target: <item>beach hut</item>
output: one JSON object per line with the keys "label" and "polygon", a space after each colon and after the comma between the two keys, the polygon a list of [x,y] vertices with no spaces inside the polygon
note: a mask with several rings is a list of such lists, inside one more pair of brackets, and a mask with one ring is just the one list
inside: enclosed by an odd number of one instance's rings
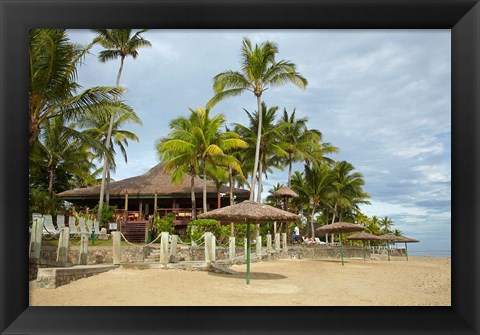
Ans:
{"label": "beach hut", "polygon": [[369,241],[374,240],[378,240],[378,236],[374,235],[365,232],[361,232],[347,237],[348,240],[361,240],[363,245],[363,258],[365,262],[365,241],[367,240]]}
{"label": "beach hut", "polygon": [[342,267],[344,264],[344,254],[342,238],[342,233],[345,232],[350,232],[361,231],[365,229],[364,227],[356,224],[345,222],[336,222],[332,224],[325,225],[316,229],[316,231],[319,231],[329,233],[329,232],[336,233],[336,232],[340,234],[341,257],[342,263]]}
{"label": "beach hut", "polygon": [[411,238],[403,236],[397,236],[397,238],[396,242],[401,242],[405,243],[405,252],[407,262],[408,260],[408,256],[407,243],[415,243],[420,241],[412,238]]}
{"label": "beach hut", "polygon": [[197,217],[204,219],[209,219],[226,220],[237,223],[243,224],[247,224],[247,263],[246,280],[247,286],[250,282],[250,223],[266,223],[279,220],[288,221],[299,221],[299,216],[290,212],[279,209],[268,205],[264,205],[251,200],[247,200],[237,204],[228,206],[201,214]]}
{"label": "beach hut", "polygon": [[399,241],[399,236],[398,236],[391,234],[386,234],[378,236],[378,240],[386,241],[387,243],[387,249],[388,259],[390,262],[390,247],[388,243],[391,242],[395,242]]}
{"label": "beach hut", "polygon": [[[294,198],[298,197],[298,194],[292,190],[292,189],[287,186],[284,185],[277,190],[273,193],[273,196],[277,198],[283,198],[284,200],[284,210],[288,211],[288,199],[290,198]],[[276,222],[274,225],[274,235],[276,232]]]}

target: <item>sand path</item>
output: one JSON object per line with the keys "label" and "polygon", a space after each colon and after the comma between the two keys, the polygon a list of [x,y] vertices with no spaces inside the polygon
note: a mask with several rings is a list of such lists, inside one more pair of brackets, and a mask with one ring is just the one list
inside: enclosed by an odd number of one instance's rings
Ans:
{"label": "sand path", "polygon": [[436,306],[451,306],[451,258],[410,257],[408,261],[399,257],[389,262],[385,260],[374,260],[348,259],[343,267],[339,260],[281,260],[251,264],[251,283],[248,287],[245,282],[246,265],[236,265],[232,267],[239,275],[220,274],[197,271],[151,269],[146,270],[118,269],[73,282],[55,289],[37,289],[33,280],[30,285],[30,305],[83,306],[212,306],[266,305],[287,306]]}

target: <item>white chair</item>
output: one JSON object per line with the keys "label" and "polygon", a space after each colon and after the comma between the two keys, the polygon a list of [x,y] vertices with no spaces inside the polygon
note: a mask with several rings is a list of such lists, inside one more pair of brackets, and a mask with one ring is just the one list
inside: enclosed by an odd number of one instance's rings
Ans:
{"label": "white chair", "polygon": [[62,214],[58,214],[56,218],[56,222],[58,230],[60,230],[66,227],[65,224],[65,216]]}
{"label": "white chair", "polygon": [[70,216],[69,219],[70,236],[74,237],[78,237],[80,233],[76,225],[76,219],[74,216]]}
{"label": "white chair", "polygon": [[43,235],[45,236],[54,237],[59,235],[60,231],[55,227],[53,223],[52,216],[48,214],[43,216],[44,220],[44,228]]}
{"label": "white chair", "polygon": [[87,229],[86,228],[85,222],[85,218],[81,217],[80,219],[79,217],[79,224],[80,234],[86,234],[88,235],[89,233]]}
{"label": "white chair", "polygon": [[87,219],[86,221],[86,225],[88,233],[91,234],[92,230],[93,223],[91,219]]}
{"label": "white chair", "polygon": [[327,243],[322,241],[317,237],[315,237],[315,240],[317,244],[325,244]]}

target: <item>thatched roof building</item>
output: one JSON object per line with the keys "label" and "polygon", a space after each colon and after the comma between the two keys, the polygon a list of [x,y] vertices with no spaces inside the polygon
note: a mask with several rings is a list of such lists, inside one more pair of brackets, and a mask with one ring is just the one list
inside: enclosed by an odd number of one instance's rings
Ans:
{"label": "thatched roof building", "polygon": [[[191,181],[189,176],[185,176],[184,180],[178,185],[174,185],[171,181],[171,173],[164,172],[164,166],[160,163],[155,166],[145,173],[141,175],[113,182],[110,183],[109,191],[110,205],[116,205],[118,209],[124,210],[126,206],[128,211],[136,211],[140,212],[140,217],[145,217],[154,212],[154,208],[164,212],[156,212],[162,216],[168,214],[173,208],[179,214],[183,209],[186,214],[192,210],[191,192]],[[59,193],[60,197],[79,206],[85,206],[92,208],[98,204],[100,192],[100,185],[89,187],[70,190]],[[229,187],[224,185],[218,190],[216,185],[213,181],[207,180],[207,204],[209,210],[229,205],[230,204],[229,193]],[[204,180],[196,177],[195,177],[194,182],[194,187],[196,199],[196,206],[199,210],[202,205],[203,191]],[[249,190],[234,188],[234,194],[235,202],[240,202],[249,198]]]}

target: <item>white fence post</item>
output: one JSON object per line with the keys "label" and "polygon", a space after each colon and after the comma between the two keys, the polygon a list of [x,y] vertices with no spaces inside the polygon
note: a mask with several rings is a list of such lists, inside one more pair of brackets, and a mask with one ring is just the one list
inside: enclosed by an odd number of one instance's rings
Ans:
{"label": "white fence post", "polygon": [[258,235],[256,241],[256,251],[257,257],[261,257],[262,251],[262,236],[260,235]]}
{"label": "white fence post", "polygon": [[287,249],[287,235],[286,233],[282,233],[282,248],[285,252]]}
{"label": "white fence post", "polygon": [[235,258],[235,247],[236,249],[235,242],[235,236],[234,238],[233,236],[229,238],[229,260],[233,261]]}
{"label": "white fence post", "polygon": [[58,245],[57,250],[57,256],[56,261],[59,262],[67,262],[68,253],[69,235],[70,228],[68,227],[64,227],[66,228],[62,228],[60,232]]}
{"label": "white fence post", "polygon": [[267,251],[271,251],[272,249],[272,236],[271,234],[267,234],[266,237],[266,243]]}
{"label": "white fence post", "polygon": [[[85,265],[87,264],[88,254],[88,234],[81,234],[80,247],[79,260],[79,264],[81,265]],[[116,254],[115,249],[115,238],[113,241],[114,246],[113,247],[113,254],[114,264],[118,264],[121,262],[115,263],[115,258]]]}
{"label": "white fence post", "polygon": [[39,219],[34,219],[32,225],[32,229],[30,238],[29,255],[32,258],[40,259],[41,244],[43,235],[43,232],[44,218],[37,218]]}
{"label": "white fence post", "polygon": [[278,251],[280,250],[280,233],[276,233],[275,236],[275,250]]}
{"label": "white fence post", "polygon": [[168,263],[168,255],[169,233],[167,232],[162,232],[161,235],[160,255],[160,263],[166,266]]}

